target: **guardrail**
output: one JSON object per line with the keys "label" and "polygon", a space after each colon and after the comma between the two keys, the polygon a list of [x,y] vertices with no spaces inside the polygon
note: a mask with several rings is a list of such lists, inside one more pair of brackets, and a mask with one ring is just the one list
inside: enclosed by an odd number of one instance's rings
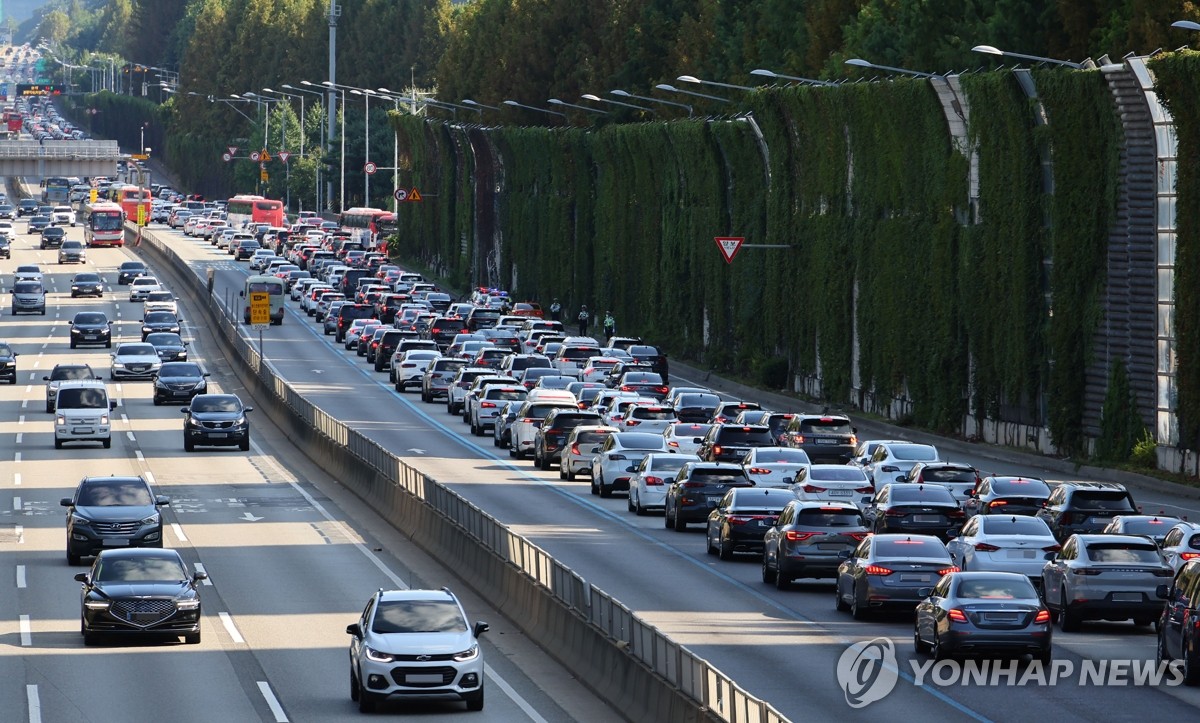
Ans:
{"label": "guardrail", "polygon": [[104,160],[117,159],[121,157],[119,145],[116,141],[50,141],[44,144],[37,141],[0,141],[0,160],[9,159],[19,159],[40,158],[74,160],[80,159],[91,160]]}
{"label": "guardrail", "polygon": [[[291,414],[294,429],[313,433],[308,439],[317,445],[352,458],[353,462],[323,460],[303,443],[306,453],[421,545],[434,553],[457,554],[460,559],[479,559],[474,553],[481,550],[508,570],[489,567],[489,560],[479,561],[484,596],[523,608],[510,617],[532,638],[545,645],[569,670],[632,720],[689,721],[708,719],[740,723],[788,723],[771,705],[749,694],[717,668],[639,618],[623,604],[449,488],[404,462],[386,449],[312,404],[277,374],[248,339],[239,334],[238,313],[225,309],[205,284],[154,232],[143,232],[142,243],[171,263],[191,287],[191,296],[205,308],[221,341],[242,361],[259,386]],[[642,672],[621,665],[623,657],[635,661]],[[546,595],[558,609],[542,607],[539,595]],[[513,584],[509,571],[516,571],[525,585]],[[573,619],[585,622],[590,631],[575,629]],[[414,524],[430,530],[427,537],[416,534]],[[468,540],[478,549],[462,551],[462,540]],[[437,529],[427,512],[449,527]],[[136,227],[126,229],[131,243],[136,237]],[[554,645],[570,645],[575,649],[554,651]],[[601,650],[589,633],[598,633]],[[422,510],[414,510],[408,501],[418,502]],[[395,492],[401,490],[408,499],[397,499]],[[658,687],[646,674],[666,684]]]}

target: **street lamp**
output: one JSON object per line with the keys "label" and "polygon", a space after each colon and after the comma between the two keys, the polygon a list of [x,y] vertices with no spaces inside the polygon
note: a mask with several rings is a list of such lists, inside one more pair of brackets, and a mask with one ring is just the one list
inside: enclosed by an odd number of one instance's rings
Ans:
{"label": "street lamp", "polygon": [[304,157],[305,141],[305,110],[304,112],[305,101],[303,96],[274,90],[270,88],[262,88],[263,92],[280,95],[292,98],[296,98],[300,100],[301,109],[300,118],[300,149],[299,153],[300,157]]}
{"label": "street lamp", "polygon": [[499,107],[486,105],[471,99],[464,99],[460,102],[464,105],[471,107],[481,114],[483,109],[498,111],[502,110]]}
{"label": "street lamp", "polygon": [[656,84],[655,89],[667,92],[672,92],[684,94],[727,103],[732,102],[730,99],[718,96],[700,93],[692,91],[677,88],[668,84]]}
{"label": "street lamp", "polygon": [[651,102],[680,107],[686,109],[690,118],[693,114],[693,107],[688,104],[681,103],[645,96],[635,95],[622,90],[618,89],[609,91],[610,94],[622,97],[632,98]]}
{"label": "street lamp", "polygon": [[[318,85],[302,79],[301,85],[317,88],[322,88],[327,110],[327,123],[328,129],[326,133],[327,145],[325,158],[332,153],[332,146],[335,120],[334,95],[337,91],[332,88],[324,88],[324,84]],[[344,146],[345,140],[344,125],[345,121],[344,106],[344,98],[343,96],[342,141],[341,187],[342,191],[339,201],[339,212],[344,209]],[[326,186],[326,207],[332,210],[333,185],[332,179],[327,179]],[[331,72],[332,70],[332,58],[331,60]],[[331,38],[333,32],[331,28]]]}
{"label": "street lamp", "polygon": [[378,95],[375,91],[368,89],[360,89],[357,88],[350,90],[350,94],[360,95],[364,98],[365,116],[364,141],[364,205],[370,208],[370,173],[366,172],[366,163],[370,163],[369,136],[369,130],[370,126],[369,119],[369,100],[372,95]]}
{"label": "street lamp", "polygon": [[[392,197],[393,209],[393,214],[398,214],[399,210],[399,199],[396,198],[395,191],[399,188],[398,173],[399,168],[398,159],[398,130],[394,128],[393,137],[393,181],[392,185],[393,191]],[[393,93],[385,88],[379,88],[378,91],[384,94],[384,97],[389,98],[393,101],[395,111],[399,112],[399,105],[400,101],[413,103],[412,108],[413,113],[416,114],[416,108],[415,101]]]}
{"label": "street lamp", "polygon": [[[330,94],[341,93],[341,113],[342,117],[341,126],[340,180],[339,191],[339,213],[345,211],[345,104],[344,91],[339,91],[335,84],[328,81],[323,81],[319,84],[329,89]],[[300,81],[305,85],[314,85],[307,81]]]}
{"label": "street lamp", "polygon": [[580,98],[596,102],[608,103],[610,104],[634,109],[647,112],[654,112],[654,109],[634,104],[602,98],[594,94],[583,94]]}
{"label": "street lamp", "polygon": [[[321,100],[323,114],[328,112],[326,104],[326,95],[322,92],[298,88],[288,84],[281,84],[282,88],[300,93],[317,95]],[[325,172],[323,164],[317,166],[316,191],[318,209],[324,208],[326,204],[322,203],[323,199],[321,192],[321,179]],[[323,120],[320,124],[320,145],[322,149],[327,151],[326,140],[325,124]],[[325,200],[329,207],[332,208],[332,181],[330,180],[327,185]]]}
{"label": "street lamp", "polygon": [[726,83],[713,81],[702,80],[694,76],[688,75],[683,75],[676,78],[677,81],[682,82],[728,88],[749,91],[755,90],[755,88],[747,86]]}
{"label": "street lamp", "polygon": [[978,45],[972,48],[972,51],[1002,57],[1010,57],[1044,63],[1047,63],[1069,67],[1075,69],[1082,69],[1086,67],[1084,63],[1076,63],[1071,61],[1067,61],[1001,50],[993,46],[987,45]]}
{"label": "street lamp", "polygon": [[945,77],[938,74],[930,73],[883,65],[875,64],[865,60],[856,58],[846,59],[845,64],[858,67],[882,70],[919,77],[928,78],[940,78]]}
{"label": "street lamp", "polygon": [[833,82],[781,74],[767,69],[754,69],[748,73],[754,76],[765,77],[771,79],[781,79],[824,86],[834,86],[838,84]]}
{"label": "street lamp", "polygon": [[585,106],[569,103],[556,98],[550,98],[547,102],[552,105],[567,107],[583,110],[592,113],[603,115],[607,115],[608,111],[592,108]]}
{"label": "street lamp", "polygon": [[560,112],[523,104],[513,100],[504,100],[502,104],[514,107],[518,107],[558,116],[565,118],[566,117],[565,113]]}
{"label": "street lamp", "polygon": [[1200,23],[1187,20],[1180,20],[1172,23],[1171,26],[1178,29],[1182,29],[1194,31],[1200,31]]}

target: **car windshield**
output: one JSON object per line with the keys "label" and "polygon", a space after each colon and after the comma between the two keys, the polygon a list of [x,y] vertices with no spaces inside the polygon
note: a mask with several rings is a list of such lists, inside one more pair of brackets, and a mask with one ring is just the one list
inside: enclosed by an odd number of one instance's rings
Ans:
{"label": "car windshield", "polygon": [[174,298],[170,291],[153,291],[146,295],[146,301],[150,302],[159,301],[173,301]]}
{"label": "car windshield", "polygon": [[459,607],[454,602],[447,600],[398,600],[396,601],[381,601],[378,605],[371,627],[372,632],[382,634],[413,633],[459,633],[467,631],[467,625]]}
{"label": "car windshield", "polygon": [[42,285],[36,282],[17,282],[13,288],[13,292],[19,294],[37,294],[42,292]]}
{"label": "car windshield", "polygon": [[0,356],[12,357],[13,353],[11,347],[7,344],[0,344]]}
{"label": "car windshield", "polygon": [[165,311],[154,311],[146,314],[145,319],[146,323],[175,323],[177,320],[173,313]]}
{"label": "car windshield", "polygon": [[1026,517],[1007,517],[991,515],[979,517],[983,524],[982,531],[989,535],[1022,535],[1051,536],[1051,532],[1048,526],[1040,518]]}
{"label": "car windshield", "polygon": [[152,345],[148,344],[127,344],[120,346],[117,352],[117,356],[137,356],[156,355],[156,351]]}
{"label": "car windshield", "polygon": [[954,595],[961,599],[1007,600],[1021,599],[1037,599],[1038,595],[1031,583],[1027,579],[1013,578],[974,578],[959,580]]}
{"label": "car windshield", "polygon": [[106,324],[108,320],[105,314],[98,312],[79,312],[74,318],[74,323],[86,325],[99,325]]}
{"label": "car windshield", "polygon": [[82,506],[126,506],[135,505],[142,506],[154,504],[148,487],[144,481],[136,479],[114,480],[95,481],[82,485],[75,505]]}
{"label": "car windshield", "polygon": [[108,409],[108,401],[106,391],[98,388],[72,388],[70,389],[60,389],[57,398],[57,407],[64,409]]}
{"label": "car windshield", "polygon": [[1134,509],[1125,492],[1092,491],[1078,491],[1072,496],[1071,500],[1074,506],[1085,509],[1106,510],[1124,510],[1133,511]]}
{"label": "car windshield", "polygon": [[187,579],[186,571],[179,560],[165,557],[135,557],[109,560],[101,558],[94,579],[101,582],[136,582],[141,581],[150,582],[181,581]]}
{"label": "car windshield", "polygon": [[203,375],[199,365],[193,363],[177,362],[163,364],[159,372],[159,377],[199,377]]}
{"label": "car windshield", "polygon": [[144,271],[146,267],[141,262],[123,262],[119,268],[122,271]]}
{"label": "car windshield", "polygon": [[949,560],[949,553],[941,542],[931,539],[908,539],[875,540],[875,558],[932,558]]}
{"label": "car windshield", "polygon": [[65,380],[92,379],[95,374],[89,366],[56,366],[52,371],[50,375],[50,380]]}
{"label": "car windshield", "polygon": [[1157,546],[1149,542],[1144,544],[1123,542],[1097,542],[1086,545],[1087,556],[1090,561],[1101,563],[1136,564],[1161,564],[1161,559]]}
{"label": "car windshield", "polygon": [[190,407],[192,412],[237,412],[241,410],[241,404],[237,397],[221,395],[202,396],[194,397]]}

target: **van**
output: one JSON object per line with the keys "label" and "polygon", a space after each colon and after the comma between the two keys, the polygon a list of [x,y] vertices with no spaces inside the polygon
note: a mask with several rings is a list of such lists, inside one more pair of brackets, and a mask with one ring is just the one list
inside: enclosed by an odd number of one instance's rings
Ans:
{"label": "van", "polygon": [[111,433],[110,414],[116,407],[115,401],[110,400],[106,385],[101,381],[94,379],[63,380],[59,385],[55,395],[55,448],[60,450],[65,442],[84,441],[100,441],[105,449],[111,447]]}
{"label": "van", "polygon": [[281,325],[283,321],[284,309],[284,281],[278,277],[261,275],[253,275],[246,278],[244,289],[241,293],[243,304],[243,319],[246,324],[251,323],[250,316],[250,302],[252,293],[264,292],[268,294],[270,314],[270,325]]}
{"label": "van", "polygon": [[45,316],[46,310],[46,299],[44,287],[40,281],[18,280],[12,288],[12,304],[11,311],[13,315],[20,313],[38,313]]}

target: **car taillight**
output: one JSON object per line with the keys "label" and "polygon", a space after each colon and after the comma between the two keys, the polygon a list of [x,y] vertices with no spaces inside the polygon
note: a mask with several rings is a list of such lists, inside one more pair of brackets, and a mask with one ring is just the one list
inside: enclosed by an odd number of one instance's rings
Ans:
{"label": "car taillight", "polygon": [[992,500],[988,505],[989,508],[1001,507],[1007,505],[1007,501],[1003,500]]}
{"label": "car taillight", "polygon": [[618,461],[622,461],[627,460],[627,457],[624,455],[618,453],[616,454],[611,454],[608,456],[609,460]]}
{"label": "car taillight", "polygon": [[827,491],[827,488],[821,487],[815,485],[809,484],[805,484],[802,488],[804,492],[809,493],[818,493]]}
{"label": "car taillight", "polygon": [[679,447],[679,443],[675,441],[671,441],[667,443],[667,446],[674,448],[678,448]]}
{"label": "car taillight", "polygon": [[854,492],[859,493],[874,493],[874,487],[868,485],[868,486],[859,487],[854,489]]}
{"label": "car taillight", "polygon": [[712,450],[714,455],[718,455],[722,454],[723,450],[723,448],[719,445],[715,445]]}
{"label": "car taillight", "polygon": [[885,516],[892,517],[902,517],[907,514],[904,510],[900,509],[892,508],[885,511]]}
{"label": "car taillight", "polygon": [[1180,558],[1185,561],[1191,560],[1200,557],[1200,553],[1194,552],[1184,552],[1180,554]]}
{"label": "car taillight", "polygon": [[644,483],[648,486],[662,486],[664,483],[663,479],[655,476],[644,476],[643,479]]}
{"label": "car taillight", "polygon": [[956,622],[964,623],[968,622],[967,616],[965,614],[962,610],[955,608],[948,611],[948,617],[951,621]]}
{"label": "car taillight", "polygon": [[748,470],[748,473],[753,474],[770,474],[772,470],[765,468],[759,468],[755,467]]}
{"label": "car taillight", "polygon": [[580,455],[580,449],[578,443],[573,443],[571,447],[570,453],[576,455]]}
{"label": "car taillight", "polygon": [[629,385],[623,385],[620,387],[620,391],[634,391],[633,387]]}
{"label": "car taillight", "polygon": [[1072,574],[1086,576],[1091,576],[1100,575],[1102,571],[1100,569],[1086,568],[1076,568],[1071,570]]}
{"label": "car taillight", "polygon": [[872,534],[868,532],[852,532],[850,533],[846,533],[848,536],[860,542]]}
{"label": "car taillight", "polygon": [[535,423],[541,420],[534,418],[522,418],[519,422],[528,423]]}
{"label": "car taillight", "polygon": [[1153,576],[1158,577],[1174,577],[1174,570],[1171,568],[1164,568],[1153,571]]}
{"label": "car taillight", "polygon": [[868,575],[887,576],[893,574],[893,570],[879,565],[868,565],[864,572]]}
{"label": "car taillight", "polygon": [[815,532],[801,532],[789,530],[785,534],[785,539],[792,542],[803,542],[819,534]]}
{"label": "car taillight", "polygon": [[947,512],[947,517],[954,518],[961,518],[965,516],[965,512],[960,508],[949,510]]}
{"label": "car taillight", "polygon": [[629,419],[625,421],[626,426],[632,427],[640,425],[640,421],[635,419]]}
{"label": "car taillight", "polygon": [[802,434],[798,434],[793,437],[794,441],[798,444],[805,444],[805,438]]}
{"label": "car taillight", "polygon": [[938,574],[943,576],[952,573],[960,572],[960,568],[957,566],[951,566],[946,568],[945,568],[938,571]]}
{"label": "car taillight", "polygon": [[1040,610],[1035,617],[1034,624],[1048,624],[1051,620],[1051,616],[1049,610]]}
{"label": "car taillight", "polygon": [[669,388],[665,386],[661,386],[656,388],[659,393],[663,394],[667,394],[669,390]]}
{"label": "car taillight", "polygon": [[497,406],[495,403],[484,401],[480,403],[480,408],[494,408]]}
{"label": "car taillight", "polygon": [[725,518],[727,522],[732,525],[742,525],[751,522],[754,518],[750,516],[730,515]]}
{"label": "car taillight", "polygon": [[998,546],[987,543],[980,542],[974,545],[974,550],[982,552],[992,552],[999,551],[1001,548]]}
{"label": "car taillight", "polygon": [[441,332],[440,328],[435,327],[431,329],[431,333],[436,334]]}
{"label": "car taillight", "polygon": [[687,488],[702,488],[706,486],[703,482],[691,481],[683,483],[682,487]]}
{"label": "car taillight", "polygon": [[1049,546],[1041,548],[1045,552],[1059,552],[1061,549],[1061,545],[1057,544],[1054,544]]}

